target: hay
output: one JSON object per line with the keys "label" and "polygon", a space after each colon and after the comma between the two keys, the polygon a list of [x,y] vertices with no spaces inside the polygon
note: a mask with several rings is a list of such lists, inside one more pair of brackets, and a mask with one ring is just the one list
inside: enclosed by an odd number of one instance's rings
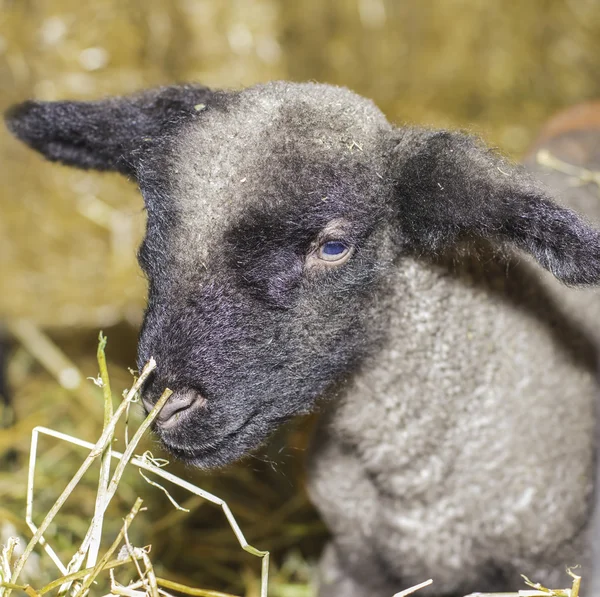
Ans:
{"label": "hay", "polygon": [[[155,463],[148,453],[141,457],[134,456],[134,452],[143,436],[172,392],[166,389],[152,410],[139,427],[130,442],[126,438],[126,448],[123,454],[111,450],[117,424],[128,411],[132,402],[138,399],[139,389],[157,364],[151,358],[113,415],[113,401],[105,355],[106,340],[101,333],[97,353],[100,375],[92,381],[103,389],[104,403],[104,426],[100,438],[93,444],[44,427],[37,427],[33,430],[28,477],[26,521],[34,535],[23,552],[13,563],[13,556],[18,542],[17,538],[9,538],[1,556],[0,597],[9,597],[13,589],[21,589],[32,597],[55,591],[60,596],[84,597],[95,583],[100,573],[109,570],[110,582],[110,594],[119,595],[158,597],[159,594],[169,595],[162,587],[170,587],[180,593],[213,597],[225,594],[201,589],[194,589],[178,583],[158,578],[148,554],[151,548],[133,548],[128,537],[128,528],[141,509],[142,499],[137,497],[116,538],[98,561],[98,556],[103,536],[104,515],[119,486],[127,465],[132,464],[161,477],[221,507],[243,550],[262,558],[261,597],[266,597],[267,591],[269,553],[257,549],[248,544],[227,504],[222,500],[163,470],[163,462]],[[38,526],[33,522],[33,495],[38,438],[39,434],[44,434],[90,449],[89,454]],[[94,512],[82,542],[65,566],[56,552],[44,536],[60,510],[92,465],[99,458],[101,462]],[[28,584],[19,584],[19,579],[30,556],[39,542],[62,574],[39,590]],[[116,565],[107,566],[121,543],[126,545],[126,557],[120,559],[133,564],[137,572],[137,579],[124,585],[116,580],[113,571]],[[110,476],[111,458],[115,458],[119,461],[111,478]],[[177,504],[164,487],[152,481],[153,486],[158,487],[167,494],[172,503]],[[82,573],[81,568],[87,556],[87,568]],[[143,570],[138,561],[142,560]]]}
{"label": "hay", "polygon": [[[57,573],[52,570],[57,561],[70,562],[77,553],[72,565],[59,567],[61,576],[71,577],[87,556],[85,567],[88,575],[96,569],[98,553],[104,553],[103,564],[97,571],[99,584],[92,587],[92,593],[124,591],[117,581],[126,569],[112,557],[106,557],[108,542],[122,531],[123,517],[140,494],[153,514],[138,516],[128,533],[133,534],[132,545],[152,544],[152,558],[158,570],[138,562],[144,578],[130,579],[124,585],[158,579],[158,589],[182,592],[191,586],[212,586],[228,592],[196,588],[194,594],[213,595],[244,592],[248,595],[261,595],[261,568],[248,561],[235,539],[251,554],[264,557],[265,553],[250,547],[230,511],[234,510],[254,543],[273,544],[277,554],[270,594],[294,597],[311,595],[313,567],[296,548],[307,537],[318,537],[316,554],[324,536],[323,527],[288,478],[272,470],[273,464],[265,454],[258,463],[276,483],[272,483],[245,465],[216,477],[199,474],[203,484],[231,496],[231,510],[223,500],[164,470],[164,460],[150,455],[148,438],[142,439],[139,431],[131,440],[125,439],[125,456],[111,449],[110,459],[130,463],[150,473],[151,485],[123,465],[117,482],[109,483],[106,472],[109,451],[78,437],[100,437],[104,444],[111,433],[105,430],[110,424],[117,446],[128,431],[124,421],[133,400],[125,398],[111,419],[108,404],[112,405],[112,394],[102,339],[97,356],[101,374],[87,383],[86,397],[96,400],[103,394],[105,407],[104,432],[97,419],[82,409],[81,389],[65,389],[52,382],[39,383],[40,373],[29,374],[28,404],[24,411],[18,408],[24,399],[22,391],[16,397],[18,427],[5,431],[0,442],[0,460],[3,448],[16,454],[8,465],[12,473],[0,466],[0,492],[8,497],[0,507],[0,544],[7,543],[7,535],[27,536],[27,524],[34,533],[34,540],[47,536],[55,558],[35,554],[11,563],[10,579],[3,571],[5,596],[10,586],[38,594],[56,590]],[[48,443],[54,437],[91,450],[95,467],[102,458],[100,471],[79,471],[70,499],[67,489],[60,501],[64,506],[55,518],[53,511],[57,481],[73,477],[73,469],[82,468],[78,454],[61,442]],[[27,473],[24,463],[28,447],[25,441],[31,427],[37,427],[32,438],[36,449],[39,436],[40,449],[32,452],[36,470],[35,487],[25,488]],[[114,498],[105,512],[103,532],[99,533],[98,512],[107,495]],[[217,516],[206,505],[205,498],[220,505],[225,513],[225,518]],[[29,500],[24,520],[18,515],[26,496]],[[40,512],[53,514],[48,520],[35,524]],[[180,474],[189,479],[190,471],[179,465]],[[300,520],[307,512],[313,520],[306,525]],[[167,481],[168,488],[156,483],[156,475]],[[116,566],[120,570],[113,581],[110,570]],[[226,520],[232,522],[233,533],[222,524]],[[286,490],[280,494],[277,486],[283,481]],[[24,355],[17,352],[12,360],[22,360]],[[117,368],[117,378],[126,376]],[[76,576],[80,588],[82,576]],[[39,427],[42,423],[56,428]],[[14,554],[4,560],[15,560]],[[134,563],[130,556],[128,569]]]}

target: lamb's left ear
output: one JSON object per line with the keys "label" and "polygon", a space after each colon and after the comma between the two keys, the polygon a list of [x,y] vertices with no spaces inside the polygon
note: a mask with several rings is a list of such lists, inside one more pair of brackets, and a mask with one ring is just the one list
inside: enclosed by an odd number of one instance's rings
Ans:
{"label": "lamb's left ear", "polygon": [[172,126],[196,113],[200,105],[205,105],[212,94],[206,87],[186,85],[152,89],[132,96],[111,98],[90,102],[65,101],[51,102],[27,101],[10,108],[5,116],[8,128],[16,137],[51,160],[86,169],[111,170],[130,175],[135,173],[135,155],[145,143],[163,134]]}
{"label": "lamb's left ear", "polygon": [[470,136],[460,133],[407,128],[397,130],[397,142],[393,154],[394,178],[397,182],[397,203],[401,234],[407,245],[420,252],[437,252],[459,240],[470,237],[481,237],[512,244],[529,253],[543,266],[566,284],[585,285],[600,283],[600,234],[573,211],[558,206],[543,189],[520,168],[511,164]]}

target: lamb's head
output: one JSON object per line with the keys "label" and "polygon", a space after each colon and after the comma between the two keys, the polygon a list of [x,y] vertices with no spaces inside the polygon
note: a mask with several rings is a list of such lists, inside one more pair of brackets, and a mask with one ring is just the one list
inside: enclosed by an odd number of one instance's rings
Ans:
{"label": "lamb's head", "polygon": [[201,465],[217,465],[239,457],[264,439],[279,423],[300,412],[306,412],[325,391],[357,362],[367,345],[365,323],[381,242],[374,233],[380,228],[384,199],[383,164],[380,132],[389,125],[372,104],[359,98],[349,103],[347,93],[331,88],[308,87],[304,95],[294,86],[279,84],[208,98],[196,116],[138,164],[136,173],[148,208],[148,229],[138,256],[149,280],[149,304],[139,344],[140,363],[154,355],[158,371],[144,398],[151,405],[166,385],[176,392],[160,415],[158,430],[165,444],[179,455]]}
{"label": "lamb's head", "polygon": [[163,88],[131,97],[92,102],[27,102],[10,110],[6,121],[15,135],[51,159],[85,168],[118,171],[137,179],[148,212],[147,233],[138,255],[149,282],[148,306],[139,344],[139,364],[154,356],[159,366],[143,394],[148,409],[167,385],[175,392],[159,416],[156,429],[166,446],[179,456],[199,466],[223,465],[256,447],[280,423],[299,413],[309,411],[318,397],[333,391],[385,337],[386,315],[381,298],[387,291],[387,278],[404,254],[439,252],[461,238],[477,235],[515,243],[568,284],[595,284],[600,276],[600,244],[598,234],[571,212],[557,207],[525,176],[464,134],[393,128],[372,103],[344,89],[314,84],[270,83],[239,92],[214,92],[195,86]]}

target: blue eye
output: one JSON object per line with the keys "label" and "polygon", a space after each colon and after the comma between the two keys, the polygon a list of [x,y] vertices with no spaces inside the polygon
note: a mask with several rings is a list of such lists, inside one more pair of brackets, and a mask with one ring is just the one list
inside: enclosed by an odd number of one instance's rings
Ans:
{"label": "blue eye", "polygon": [[318,256],[321,260],[327,261],[332,263],[345,261],[352,254],[352,248],[342,241],[335,240],[333,241],[329,241],[324,243],[319,247]]}
{"label": "blue eye", "polygon": [[322,251],[324,255],[333,256],[338,256],[346,251],[348,249],[344,243],[337,241],[331,241],[326,243],[322,247]]}

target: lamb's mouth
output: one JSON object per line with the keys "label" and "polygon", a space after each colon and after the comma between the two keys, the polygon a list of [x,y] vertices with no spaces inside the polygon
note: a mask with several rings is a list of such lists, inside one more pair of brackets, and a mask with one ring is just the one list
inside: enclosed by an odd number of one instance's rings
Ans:
{"label": "lamb's mouth", "polygon": [[191,449],[186,447],[182,448],[161,440],[163,447],[178,460],[193,466],[204,469],[213,468],[220,465],[216,461],[220,462],[221,458],[216,458],[221,442],[216,445],[208,445]]}
{"label": "lamb's mouth", "polygon": [[203,469],[212,469],[221,467],[231,463],[243,457],[247,452],[260,445],[260,441],[252,442],[252,446],[248,440],[250,435],[249,430],[253,417],[249,417],[244,423],[233,430],[221,436],[214,438],[214,440],[196,445],[182,445],[173,441],[165,434],[160,434],[160,441],[164,448],[179,460],[189,465]]}

